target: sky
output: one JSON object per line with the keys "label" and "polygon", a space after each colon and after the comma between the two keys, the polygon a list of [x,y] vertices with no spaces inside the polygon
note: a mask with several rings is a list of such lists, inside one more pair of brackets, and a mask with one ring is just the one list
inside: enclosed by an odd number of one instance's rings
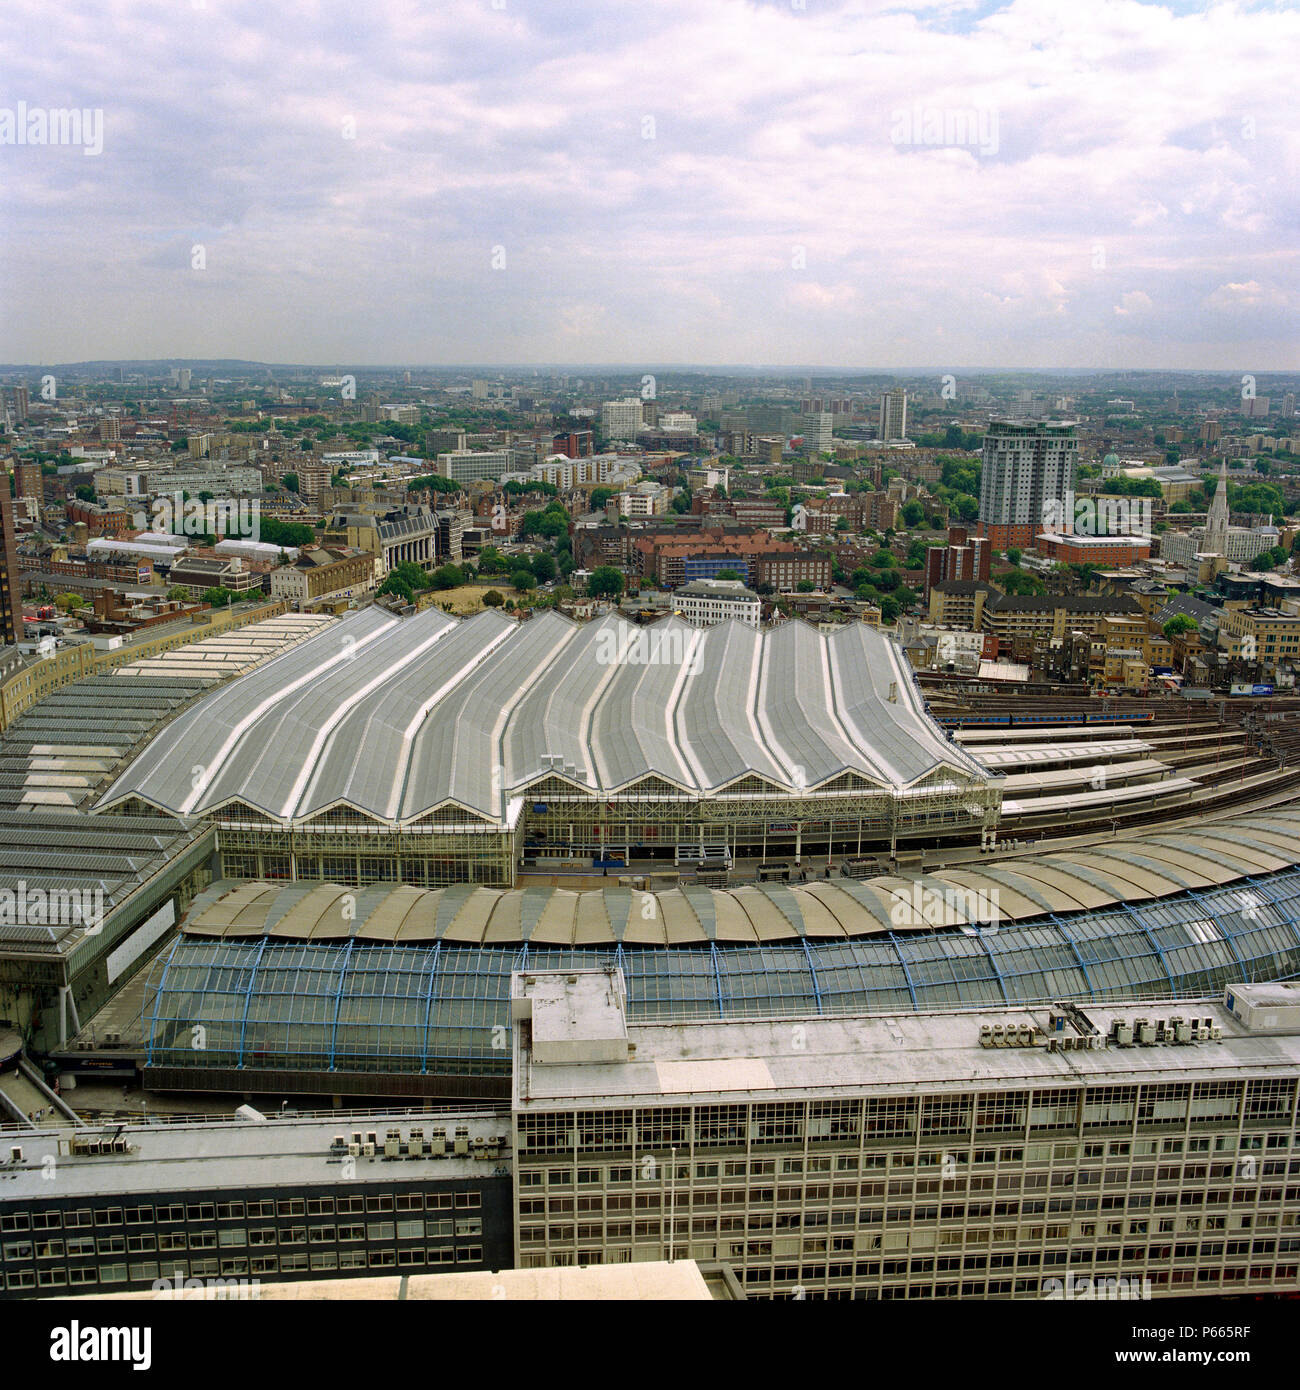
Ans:
{"label": "sky", "polygon": [[[39,363],[105,358],[232,357],[339,367],[400,363],[735,363],[877,369],[926,366],[1156,368],[1267,371],[1300,367],[1300,102],[1294,85],[1300,10],[1293,5],[1131,0],[947,0],[927,7],[845,0],[165,0],[5,0],[0,10],[0,361]],[[35,144],[45,112],[74,109],[91,114],[60,143]]]}

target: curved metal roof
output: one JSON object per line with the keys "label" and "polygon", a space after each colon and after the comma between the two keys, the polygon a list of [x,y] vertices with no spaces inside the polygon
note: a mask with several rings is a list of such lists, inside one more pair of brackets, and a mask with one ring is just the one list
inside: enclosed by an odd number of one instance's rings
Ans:
{"label": "curved metal roof", "polygon": [[490,611],[457,621],[432,608],[403,621],[372,607],[347,618],[207,696],[161,731],[103,797],[101,809],[133,797],[179,815],[202,815],[235,801],[287,826],[342,805],[389,825],[408,824],[446,803],[503,823],[510,797],[553,772],[593,792],[614,794],[650,776],[691,796],[710,795],[750,775],[792,794],[815,788],[846,772],[896,794],[918,784],[989,785],[994,776],[928,718],[908,664],[895,642],[864,624],[846,624],[827,634],[797,620],[763,634],[736,622],[701,631],[673,618],[646,630],[613,615],[583,627],[550,611],[523,623]]}
{"label": "curved metal roof", "polygon": [[[461,942],[566,945],[584,944],[677,945],[715,941],[794,941],[816,937],[844,939],[891,931],[904,933],[954,927],[985,931],[1015,922],[1154,900],[1252,878],[1300,865],[1300,807],[1234,818],[1182,831],[1131,837],[1121,842],[971,863],[923,874],[883,876],[872,880],[826,879],[798,885],[764,883],[719,889],[685,886],[649,893],[618,886],[583,892],[532,886],[510,889],[463,885],[431,890],[378,885],[359,891],[328,883],[219,885],[197,900],[182,930],[193,936],[257,937],[271,930],[259,903],[276,915],[274,935],[312,941],[335,920],[339,901],[349,901],[346,936],[359,942],[406,939],[404,930],[425,931],[426,918],[439,923],[433,937]],[[390,899],[407,906],[396,929]]]}

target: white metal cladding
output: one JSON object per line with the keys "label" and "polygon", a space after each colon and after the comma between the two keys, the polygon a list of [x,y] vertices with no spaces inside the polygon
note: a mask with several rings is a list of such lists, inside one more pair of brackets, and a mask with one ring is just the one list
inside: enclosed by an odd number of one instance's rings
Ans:
{"label": "white metal cladding", "polygon": [[448,803],[501,823],[509,800],[543,778],[559,777],[594,794],[618,794],[652,776],[661,795],[709,796],[755,775],[782,792],[813,790],[847,772],[884,789],[901,792],[919,782],[986,785],[991,774],[930,720],[897,643],[863,624],[847,624],[827,634],[796,620],[764,634],[735,621],[702,631],[674,619],[643,629],[613,615],[583,626],[550,612],[524,623],[491,611],[458,621],[433,608],[401,621],[373,607],[350,616],[258,669],[223,686],[166,726],[108,791],[101,809],[135,796],[176,813],[199,815],[239,802],[286,826],[344,807],[389,825],[408,824]]}

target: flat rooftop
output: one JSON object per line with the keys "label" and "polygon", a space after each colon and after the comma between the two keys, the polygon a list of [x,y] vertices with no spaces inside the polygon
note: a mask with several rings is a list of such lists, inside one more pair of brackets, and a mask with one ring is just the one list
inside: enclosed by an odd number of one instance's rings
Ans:
{"label": "flat rooftop", "polygon": [[[903,1092],[1014,1088],[1292,1074],[1300,1070],[1300,985],[1270,985],[1269,1028],[1248,1026],[1219,999],[1083,1006],[1057,1034],[1050,1007],[998,1008],[891,1015],[777,1018],[754,1020],[628,1024],[626,1060],[548,1063],[526,1053],[526,1037],[515,1037],[514,1102],[521,1111],[729,1102],[819,1099]],[[1218,1040],[1122,1045],[1110,1039],[1115,1023],[1194,1018],[1220,1031]],[[604,1010],[608,971],[553,972],[574,997],[571,1009],[576,1020]],[[1037,1042],[996,1047],[980,1041],[984,1025],[1028,1029]],[[1250,1018],[1253,984],[1230,987],[1237,1011]],[[1053,1036],[1071,1038],[1069,1050],[1046,1045]],[[1072,1045],[1094,1029],[1098,1046]],[[1279,988],[1291,1011],[1277,1004]],[[515,980],[540,979],[547,971]]]}
{"label": "flat rooftop", "polygon": [[[44,1128],[37,1135],[28,1130],[8,1130],[0,1138],[0,1202],[47,1196],[69,1197],[115,1195],[125,1198],[158,1192],[215,1190],[224,1188],[333,1185],[344,1181],[342,1164],[349,1151],[331,1146],[338,1135],[350,1143],[355,1133],[376,1134],[376,1154],[357,1156],[356,1181],[427,1181],[431,1179],[487,1178],[509,1159],[510,1116],[486,1111],[381,1111],[352,1114],[345,1112],[253,1120],[234,1116],[127,1125],[112,1123],[77,1128],[69,1124]],[[385,1156],[384,1147],[389,1129],[400,1130],[400,1143],[410,1150],[413,1129],[422,1131],[422,1153]],[[125,1140],[126,1152],[93,1155],[72,1151],[75,1140]],[[54,1193],[45,1175],[45,1157],[57,1158],[58,1184]],[[456,1130],[467,1129],[469,1154],[455,1153]],[[484,1148],[495,1149],[495,1156],[482,1157]]]}
{"label": "flat rooftop", "polygon": [[[248,1296],[261,1301],[465,1301],[469,1300],[550,1301],[744,1301],[743,1289],[725,1266],[699,1264],[691,1259],[614,1265],[579,1266],[544,1269],[460,1272],[398,1276],[318,1279],[279,1283],[255,1283]],[[153,1291],[129,1291],[87,1298],[131,1301],[157,1298]],[[198,1288],[183,1293],[185,1299],[211,1299],[212,1289]]]}

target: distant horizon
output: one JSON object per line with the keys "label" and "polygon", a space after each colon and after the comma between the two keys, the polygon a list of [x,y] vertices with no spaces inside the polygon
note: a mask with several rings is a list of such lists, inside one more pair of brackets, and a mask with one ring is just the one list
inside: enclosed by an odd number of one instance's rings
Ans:
{"label": "distant horizon", "polygon": [[[913,378],[954,374],[976,377],[1009,375],[1118,376],[1163,375],[1236,377],[1247,372],[1240,366],[1189,368],[1167,367],[1060,367],[992,366],[980,367],[945,364],[917,367],[818,366],[809,364],[658,362],[449,362],[445,363],[411,362],[365,363],[353,360],[312,362],[236,358],[163,356],[148,358],[93,358],[40,362],[0,363],[0,374],[61,368],[191,368],[202,366],[330,373],[365,372],[496,373],[572,374],[584,372],[633,375],[645,372],[723,375],[805,375]],[[1251,366],[1249,374],[1256,377],[1300,377],[1300,368]]]}

